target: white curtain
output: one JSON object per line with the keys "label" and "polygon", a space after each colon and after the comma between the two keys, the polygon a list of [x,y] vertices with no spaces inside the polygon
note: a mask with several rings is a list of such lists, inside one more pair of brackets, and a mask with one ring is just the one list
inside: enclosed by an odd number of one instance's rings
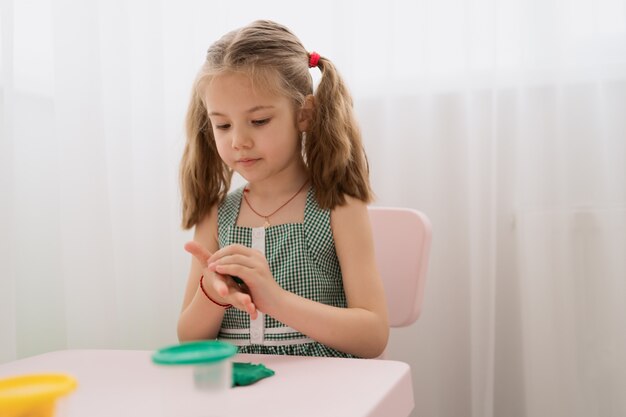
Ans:
{"label": "white curtain", "polygon": [[423,210],[433,222],[434,238],[423,313],[416,325],[392,332],[389,355],[412,366],[416,405],[414,417],[626,416],[626,150],[626,4],[625,0],[438,0],[370,2],[321,0],[307,6],[291,1],[145,1],[0,0],[0,362],[63,348],[156,348],[176,341],[175,328],[189,261],[181,246],[192,234],[181,230],[176,170],[184,140],[183,123],[191,82],[209,44],[226,31],[259,18],[271,18],[290,26],[308,48],[334,60],[352,89],[367,148],[378,205],[408,206]]}

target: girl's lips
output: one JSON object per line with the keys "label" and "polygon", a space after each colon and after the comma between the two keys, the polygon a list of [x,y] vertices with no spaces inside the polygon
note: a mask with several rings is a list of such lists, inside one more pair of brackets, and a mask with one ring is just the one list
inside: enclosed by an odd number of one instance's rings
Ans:
{"label": "girl's lips", "polygon": [[258,161],[260,159],[245,158],[237,160],[237,163],[245,167],[251,166],[252,165]]}

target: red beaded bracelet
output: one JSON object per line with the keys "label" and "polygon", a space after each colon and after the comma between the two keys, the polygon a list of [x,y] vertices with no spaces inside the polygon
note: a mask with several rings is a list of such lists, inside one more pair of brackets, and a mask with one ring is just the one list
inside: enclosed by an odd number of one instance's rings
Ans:
{"label": "red beaded bracelet", "polygon": [[200,288],[206,297],[212,302],[217,305],[226,309],[231,308],[232,306],[232,304],[223,304],[219,303],[212,299],[206,291],[203,286],[203,274],[200,279]]}

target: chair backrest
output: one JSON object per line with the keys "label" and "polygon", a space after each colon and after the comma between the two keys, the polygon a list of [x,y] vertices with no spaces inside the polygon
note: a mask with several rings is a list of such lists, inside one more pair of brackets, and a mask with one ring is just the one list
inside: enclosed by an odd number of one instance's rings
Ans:
{"label": "chair backrest", "polygon": [[389,327],[405,327],[415,322],[420,315],[427,271],[432,235],[430,221],[424,214],[414,209],[383,207],[370,207],[369,212],[373,233],[377,264],[385,289],[389,315]]}

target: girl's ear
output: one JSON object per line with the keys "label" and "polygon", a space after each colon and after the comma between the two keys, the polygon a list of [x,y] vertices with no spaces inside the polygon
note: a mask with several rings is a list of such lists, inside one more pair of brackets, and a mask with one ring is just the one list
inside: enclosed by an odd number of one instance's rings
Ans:
{"label": "girl's ear", "polygon": [[300,110],[298,114],[297,120],[297,124],[299,131],[307,131],[312,122],[314,114],[315,108],[315,99],[313,95],[306,95],[304,103]]}

